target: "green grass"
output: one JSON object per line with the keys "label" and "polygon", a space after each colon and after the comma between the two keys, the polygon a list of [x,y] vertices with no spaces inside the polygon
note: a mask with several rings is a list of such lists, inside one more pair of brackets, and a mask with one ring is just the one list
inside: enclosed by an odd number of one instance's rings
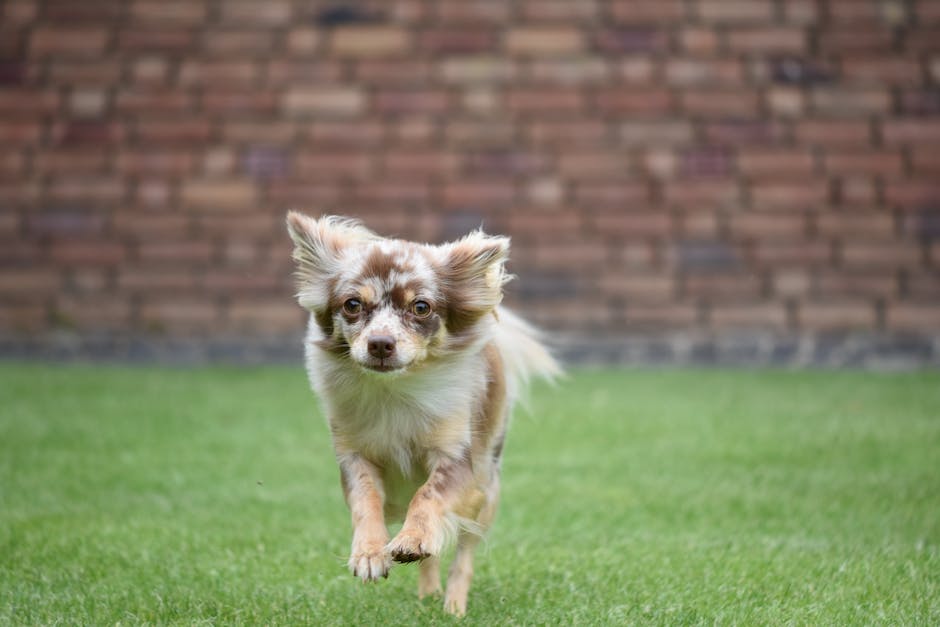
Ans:
{"label": "green grass", "polygon": [[[505,453],[503,505],[492,533],[479,553],[466,624],[936,624],[940,621],[940,378],[937,373],[873,374],[851,372],[633,371],[580,371],[553,390],[540,386],[533,395],[531,414],[517,414]],[[59,367],[0,365],[0,624],[168,624],[451,624],[436,600],[416,600],[416,566],[396,566],[387,581],[364,586],[344,570],[350,529],[326,430],[300,368],[178,370]]]}

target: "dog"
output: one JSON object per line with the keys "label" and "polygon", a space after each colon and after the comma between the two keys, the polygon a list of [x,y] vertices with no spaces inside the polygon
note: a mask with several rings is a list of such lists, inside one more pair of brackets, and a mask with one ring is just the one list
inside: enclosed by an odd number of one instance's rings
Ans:
{"label": "dog", "polygon": [[[311,313],[305,340],[305,360],[310,382],[322,403],[332,438],[345,499],[351,512],[353,532],[349,569],[366,583],[388,575],[392,562],[420,562],[418,597],[441,593],[440,555],[453,536],[457,545],[444,594],[444,610],[456,615],[465,614],[475,548],[493,520],[500,494],[500,465],[511,409],[520,392],[533,375],[552,379],[561,371],[532,326],[500,305],[504,284],[511,278],[505,269],[510,239],[477,231],[449,244],[431,245],[381,237],[354,220],[332,216],[317,219],[292,211],[287,216],[287,228],[294,245],[299,304]],[[404,520],[400,531],[391,540],[385,522]]]}

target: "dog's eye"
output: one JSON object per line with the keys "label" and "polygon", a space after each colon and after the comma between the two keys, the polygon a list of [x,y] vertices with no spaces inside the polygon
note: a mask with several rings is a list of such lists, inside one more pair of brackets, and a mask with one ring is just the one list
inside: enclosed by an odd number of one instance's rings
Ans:
{"label": "dog's eye", "polygon": [[344,312],[350,315],[355,315],[360,313],[362,306],[361,302],[357,299],[352,298],[346,300],[343,305]]}
{"label": "dog's eye", "polygon": [[431,308],[430,304],[425,301],[419,300],[412,303],[412,311],[416,316],[421,317],[425,317],[431,314]]}

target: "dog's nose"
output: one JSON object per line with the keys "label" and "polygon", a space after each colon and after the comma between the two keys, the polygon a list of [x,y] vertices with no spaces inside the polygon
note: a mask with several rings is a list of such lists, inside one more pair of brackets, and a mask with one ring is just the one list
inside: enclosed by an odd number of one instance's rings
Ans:
{"label": "dog's nose", "polygon": [[389,357],[394,353],[395,347],[395,339],[389,336],[373,336],[368,339],[368,351],[371,356],[380,359],[384,359]]}

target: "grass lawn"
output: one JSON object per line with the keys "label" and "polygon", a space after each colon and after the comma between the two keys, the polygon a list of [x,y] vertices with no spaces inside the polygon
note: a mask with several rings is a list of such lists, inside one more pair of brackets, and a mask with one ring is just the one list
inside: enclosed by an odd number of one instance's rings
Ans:
{"label": "grass lawn", "polygon": [[[465,624],[940,624],[940,375],[837,372],[649,371],[578,371],[556,388],[537,388],[528,414],[518,412],[505,451],[503,504],[492,534],[480,551]],[[437,600],[416,600],[416,566],[395,566],[388,580],[365,587],[344,570],[350,526],[325,428],[301,368],[228,369],[81,368],[8,364],[0,366],[0,624],[218,623],[223,624],[451,624]]]}

